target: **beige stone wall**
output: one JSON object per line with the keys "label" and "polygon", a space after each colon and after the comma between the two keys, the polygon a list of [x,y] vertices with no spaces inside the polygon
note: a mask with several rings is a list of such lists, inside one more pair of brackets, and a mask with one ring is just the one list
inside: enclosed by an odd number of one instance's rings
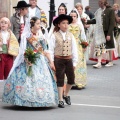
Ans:
{"label": "beige stone wall", "polygon": [[15,11],[16,10],[12,8],[15,6],[17,6],[18,0],[11,0],[11,15],[9,16],[12,16]]}
{"label": "beige stone wall", "polygon": [[120,0],[114,0],[114,2],[120,5]]}
{"label": "beige stone wall", "polygon": [[[13,8],[13,6],[16,6],[18,1],[20,0],[0,0],[0,17],[6,16],[6,17],[10,18],[13,14],[15,12]],[[114,3],[118,3],[120,6],[120,0],[114,0]],[[26,1],[27,1],[28,0],[26,0]]]}
{"label": "beige stone wall", "polygon": [[3,17],[8,17],[9,18],[13,15],[14,11],[13,6],[16,6],[17,4],[17,0],[0,0],[0,18]]}
{"label": "beige stone wall", "polygon": [[8,16],[8,12],[7,12],[9,8],[8,9],[7,2],[9,1],[5,0],[0,0],[0,18],[6,16],[7,17]]}

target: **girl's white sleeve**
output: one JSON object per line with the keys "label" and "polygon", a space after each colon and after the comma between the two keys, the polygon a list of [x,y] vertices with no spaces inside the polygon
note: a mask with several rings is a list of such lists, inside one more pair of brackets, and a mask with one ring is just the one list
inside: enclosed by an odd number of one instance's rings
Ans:
{"label": "girl's white sleeve", "polygon": [[78,50],[77,46],[76,41],[73,35],[72,36],[72,56],[73,66],[76,66],[78,61]]}
{"label": "girl's white sleeve", "polygon": [[49,41],[48,41],[50,56],[51,54],[51,58],[54,62],[54,54],[55,42],[55,38],[54,34],[52,34]]}

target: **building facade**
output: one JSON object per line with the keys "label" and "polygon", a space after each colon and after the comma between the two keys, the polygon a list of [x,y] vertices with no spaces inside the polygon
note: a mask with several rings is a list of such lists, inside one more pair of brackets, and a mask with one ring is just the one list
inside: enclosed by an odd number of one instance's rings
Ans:
{"label": "building facade", "polygon": [[14,12],[13,6],[16,6],[17,2],[17,0],[0,0],[0,18],[5,16],[6,17],[10,18],[10,16],[12,16]]}
{"label": "building facade", "polygon": [[[16,6],[18,1],[20,0],[0,0],[0,17],[7,16],[9,19],[11,15],[12,16],[14,12],[13,6]],[[66,5],[69,13],[70,11],[74,6],[77,2],[81,2],[83,4],[83,8],[84,7],[88,5],[92,6],[91,7],[92,12],[95,12],[98,8],[98,0],[63,0],[63,4],[64,2]],[[48,19],[48,24],[49,22],[49,16],[50,4],[50,0],[44,0],[46,1],[41,3],[42,0],[38,0],[38,6],[44,10],[46,14]],[[58,14],[57,11],[58,11],[58,7],[61,3],[62,1],[58,0],[53,0],[55,1],[55,5],[56,15]],[[120,6],[120,0],[108,0],[108,1],[112,6],[113,4],[114,3],[118,3]],[[24,0],[28,3],[30,1],[28,0]]]}
{"label": "building facade", "polygon": [[[98,0],[90,0],[89,5],[90,6],[93,13],[97,10],[99,6],[98,5]],[[108,0],[109,4],[112,6],[115,2],[114,0]]]}
{"label": "building facade", "polygon": [[[94,12],[98,9],[99,5],[98,7],[98,1],[100,0],[74,0],[74,4],[78,3],[76,2],[81,2],[84,8],[89,5],[91,8],[92,12]],[[115,3],[119,4],[120,6],[120,0],[107,0],[111,6]]]}

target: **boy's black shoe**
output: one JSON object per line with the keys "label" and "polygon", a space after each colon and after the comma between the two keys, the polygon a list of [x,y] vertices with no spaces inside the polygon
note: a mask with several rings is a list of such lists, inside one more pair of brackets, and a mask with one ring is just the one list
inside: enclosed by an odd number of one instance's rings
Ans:
{"label": "boy's black shoe", "polygon": [[63,98],[68,105],[71,105],[70,96],[63,96]]}
{"label": "boy's black shoe", "polygon": [[63,101],[59,101],[58,107],[62,108],[66,107],[64,105],[64,102]]}

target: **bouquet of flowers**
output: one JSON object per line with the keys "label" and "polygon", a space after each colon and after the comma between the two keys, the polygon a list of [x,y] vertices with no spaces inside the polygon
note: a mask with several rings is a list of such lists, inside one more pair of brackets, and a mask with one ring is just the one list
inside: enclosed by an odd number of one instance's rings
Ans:
{"label": "bouquet of flowers", "polygon": [[88,42],[84,41],[81,41],[80,44],[82,47],[83,48],[85,48],[89,45]]}
{"label": "bouquet of flowers", "polygon": [[30,76],[32,75],[32,65],[37,63],[36,62],[37,58],[39,58],[39,54],[41,53],[36,50],[32,50],[31,48],[27,48],[24,54],[25,60],[27,64],[27,75]]}

